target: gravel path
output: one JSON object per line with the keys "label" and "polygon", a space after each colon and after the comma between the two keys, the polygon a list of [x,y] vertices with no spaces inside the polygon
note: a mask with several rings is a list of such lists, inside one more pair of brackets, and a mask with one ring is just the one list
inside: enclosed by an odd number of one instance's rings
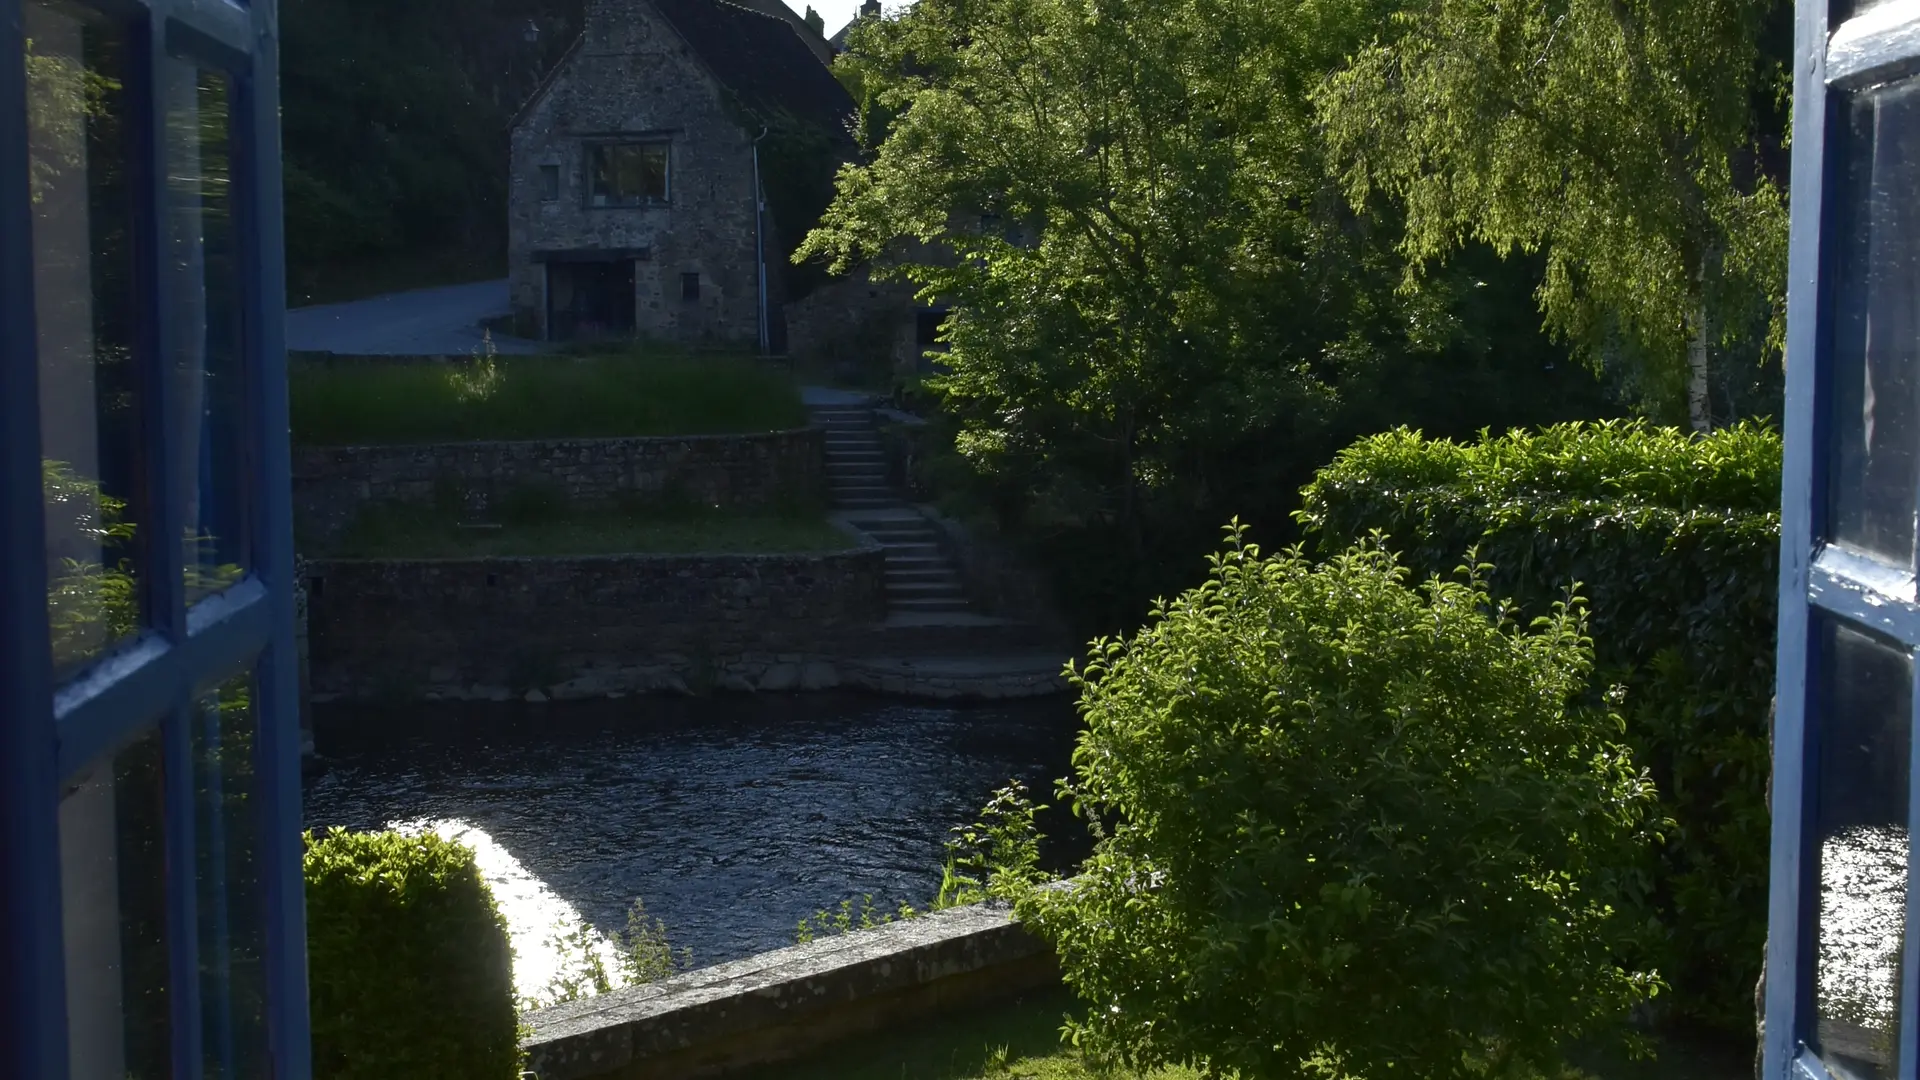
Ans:
{"label": "gravel path", "polygon": [[[505,279],[393,293],[357,301],[290,309],[286,317],[286,339],[289,350],[328,352],[353,355],[457,355],[478,352],[482,343],[481,320],[510,311]],[[540,352],[541,343],[494,335],[494,344],[500,354]]]}

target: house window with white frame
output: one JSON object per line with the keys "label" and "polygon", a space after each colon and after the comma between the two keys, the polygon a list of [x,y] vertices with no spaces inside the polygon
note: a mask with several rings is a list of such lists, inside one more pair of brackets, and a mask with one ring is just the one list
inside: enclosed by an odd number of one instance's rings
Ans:
{"label": "house window with white frame", "polygon": [[614,207],[665,204],[669,199],[669,147],[665,141],[593,142],[587,148],[588,205],[592,207]]}

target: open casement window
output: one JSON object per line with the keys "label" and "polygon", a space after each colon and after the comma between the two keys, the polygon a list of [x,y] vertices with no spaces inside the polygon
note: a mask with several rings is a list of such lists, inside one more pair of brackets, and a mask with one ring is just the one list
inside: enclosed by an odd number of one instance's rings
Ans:
{"label": "open casement window", "polygon": [[1916,510],[1920,493],[1920,0],[1800,0],[1797,13],[1785,449],[1768,968],[1763,1069],[1768,1080],[1912,1080],[1920,1068],[1913,908],[1917,809],[1915,711],[1920,701],[1920,598],[1916,597]]}
{"label": "open casement window", "polygon": [[587,148],[588,202],[593,207],[635,206],[668,202],[669,196],[669,149],[667,143],[659,141],[640,142],[610,142],[589,144]]}
{"label": "open casement window", "polygon": [[305,1080],[308,1064],[287,404],[284,346],[275,0],[0,0],[0,1003],[0,1078]]}

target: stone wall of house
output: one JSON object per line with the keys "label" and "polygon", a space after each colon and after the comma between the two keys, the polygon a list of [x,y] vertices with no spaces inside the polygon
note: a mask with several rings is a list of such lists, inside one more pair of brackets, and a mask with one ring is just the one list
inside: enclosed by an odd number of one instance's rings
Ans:
{"label": "stone wall of house", "polygon": [[[647,252],[635,262],[635,322],[638,336],[683,343],[750,345],[758,340],[758,304],[751,136],[725,108],[720,87],[646,0],[603,0],[589,5],[583,38],[511,132],[508,211],[509,287],[517,327],[544,335],[547,266],[535,252],[575,249]],[[587,205],[587,148],[591,141],[661,139],[669,145],[669,198],[663,205],[596,209]],[[539,174],[543,165],[558,166],[559,198],[543,202]],[[683,300],[683,274],[699,274],[699,298]]]}
{"label": "stone wall of house", "polygon": [[641,555],[453,560],[310,560],[305,568],[311,681],[315,700],[562,700],[659,691],[815,689],[840,682],[829,660],[841,640],[858,638],[885,618],[884,557],[877,544],[837,552],[781,555]]}
{"label": "stone wall of house", "polygon": [[519,441],[296,449],[292,463],[295,521],[304,542],[317,548],[337,537],[366,505],[383,501],[427,506],[451,498],[478,514],[517,491],[534,490],[561,496],[572,506],[604,506],[630,499],[686,499],[702,504],[747,509],[823,505],[826,497],[823,432],[818,427],[760,434]]}
{"label": "stone wall of house", "polygon": [[784,304],[789,355],[802,362],[844,365],[853,374],[876,368],[892,371],[900,369],[903,346],[912,346],[915,329],[915,287],[907,282],[870,280],[863,271],[822,285],[802,299]]}

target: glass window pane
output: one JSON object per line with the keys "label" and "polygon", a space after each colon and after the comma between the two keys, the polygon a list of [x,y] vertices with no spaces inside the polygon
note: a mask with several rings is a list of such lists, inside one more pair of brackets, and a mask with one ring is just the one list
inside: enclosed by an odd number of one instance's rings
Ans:
{"label": "glass window pane", "polygon": [[665,200],[668,194],[667,183],[667,146],[658,144],[644,147],[646,176],[644,192],[647,197],[658,200]]}
{"label": "glass window pane", "polygon": [[1817,1045],[1836,1077],[1875,1080],[1894,1077],[1898,1037],[1897,1002],[1904,936],[1908,843],[1907,832],[1912,665],[1908,654],[1878,639],[1829,621],[1821,625],[1824,683],[1819,707],[1817,828],[1820,841],[1818,936],[1815,1000]]}
{"label": "glass window pane", "polygon": [[65,786],[58,817],[59,825],[70,1070],[72,1080],[143,1080],[166,1077],[170,1071],[162,756],[158,733],[152,733],[92,764]]}
{"label": "glass window pane", "polygon": [[179,413],[172,421],[181,458],[170,463],[185,496],[185,581],[188,603],[235,582],[246,562],[244,391],[241,367],[239,293],[230,190],[229,150],[230,102],[227,77],[181,61],[168,61],[163,70],[161,92],[165,104],[167,165],[164,290],[169,313],[168,371]]}
{"label": "glass window pane", "polygon": [[262,806],[254,758],[258,723],[252,679],[240,676],[202,697],[195,710],[193,732],[196,803],[197,904],[205,1078],[244,1080],[270,1075],[265,1018],[264,909],[259,861]]}
{"label": "glass window pane", "polygon": [[24,6],[33,259],[49,587],[48,605],[56,674],[66,675],[141,624],[140,594],[135,585],[142,463],[134,395],[129,112],[124,79],[128,66],[128,42],[111,24],[74,4],[53,0],[27,0]]}
{"label": "glass window pane", "polygon": [[1835,443],[1831,463],[1831,539],[1909,565],[1915,543],[1915,485],[1920,482],[1920,253],[1920,81],[1909,81],[1859,94],[1847,106],[1843,226],[1835,232],[1840,246],[1835,307],[1832,386]]}

